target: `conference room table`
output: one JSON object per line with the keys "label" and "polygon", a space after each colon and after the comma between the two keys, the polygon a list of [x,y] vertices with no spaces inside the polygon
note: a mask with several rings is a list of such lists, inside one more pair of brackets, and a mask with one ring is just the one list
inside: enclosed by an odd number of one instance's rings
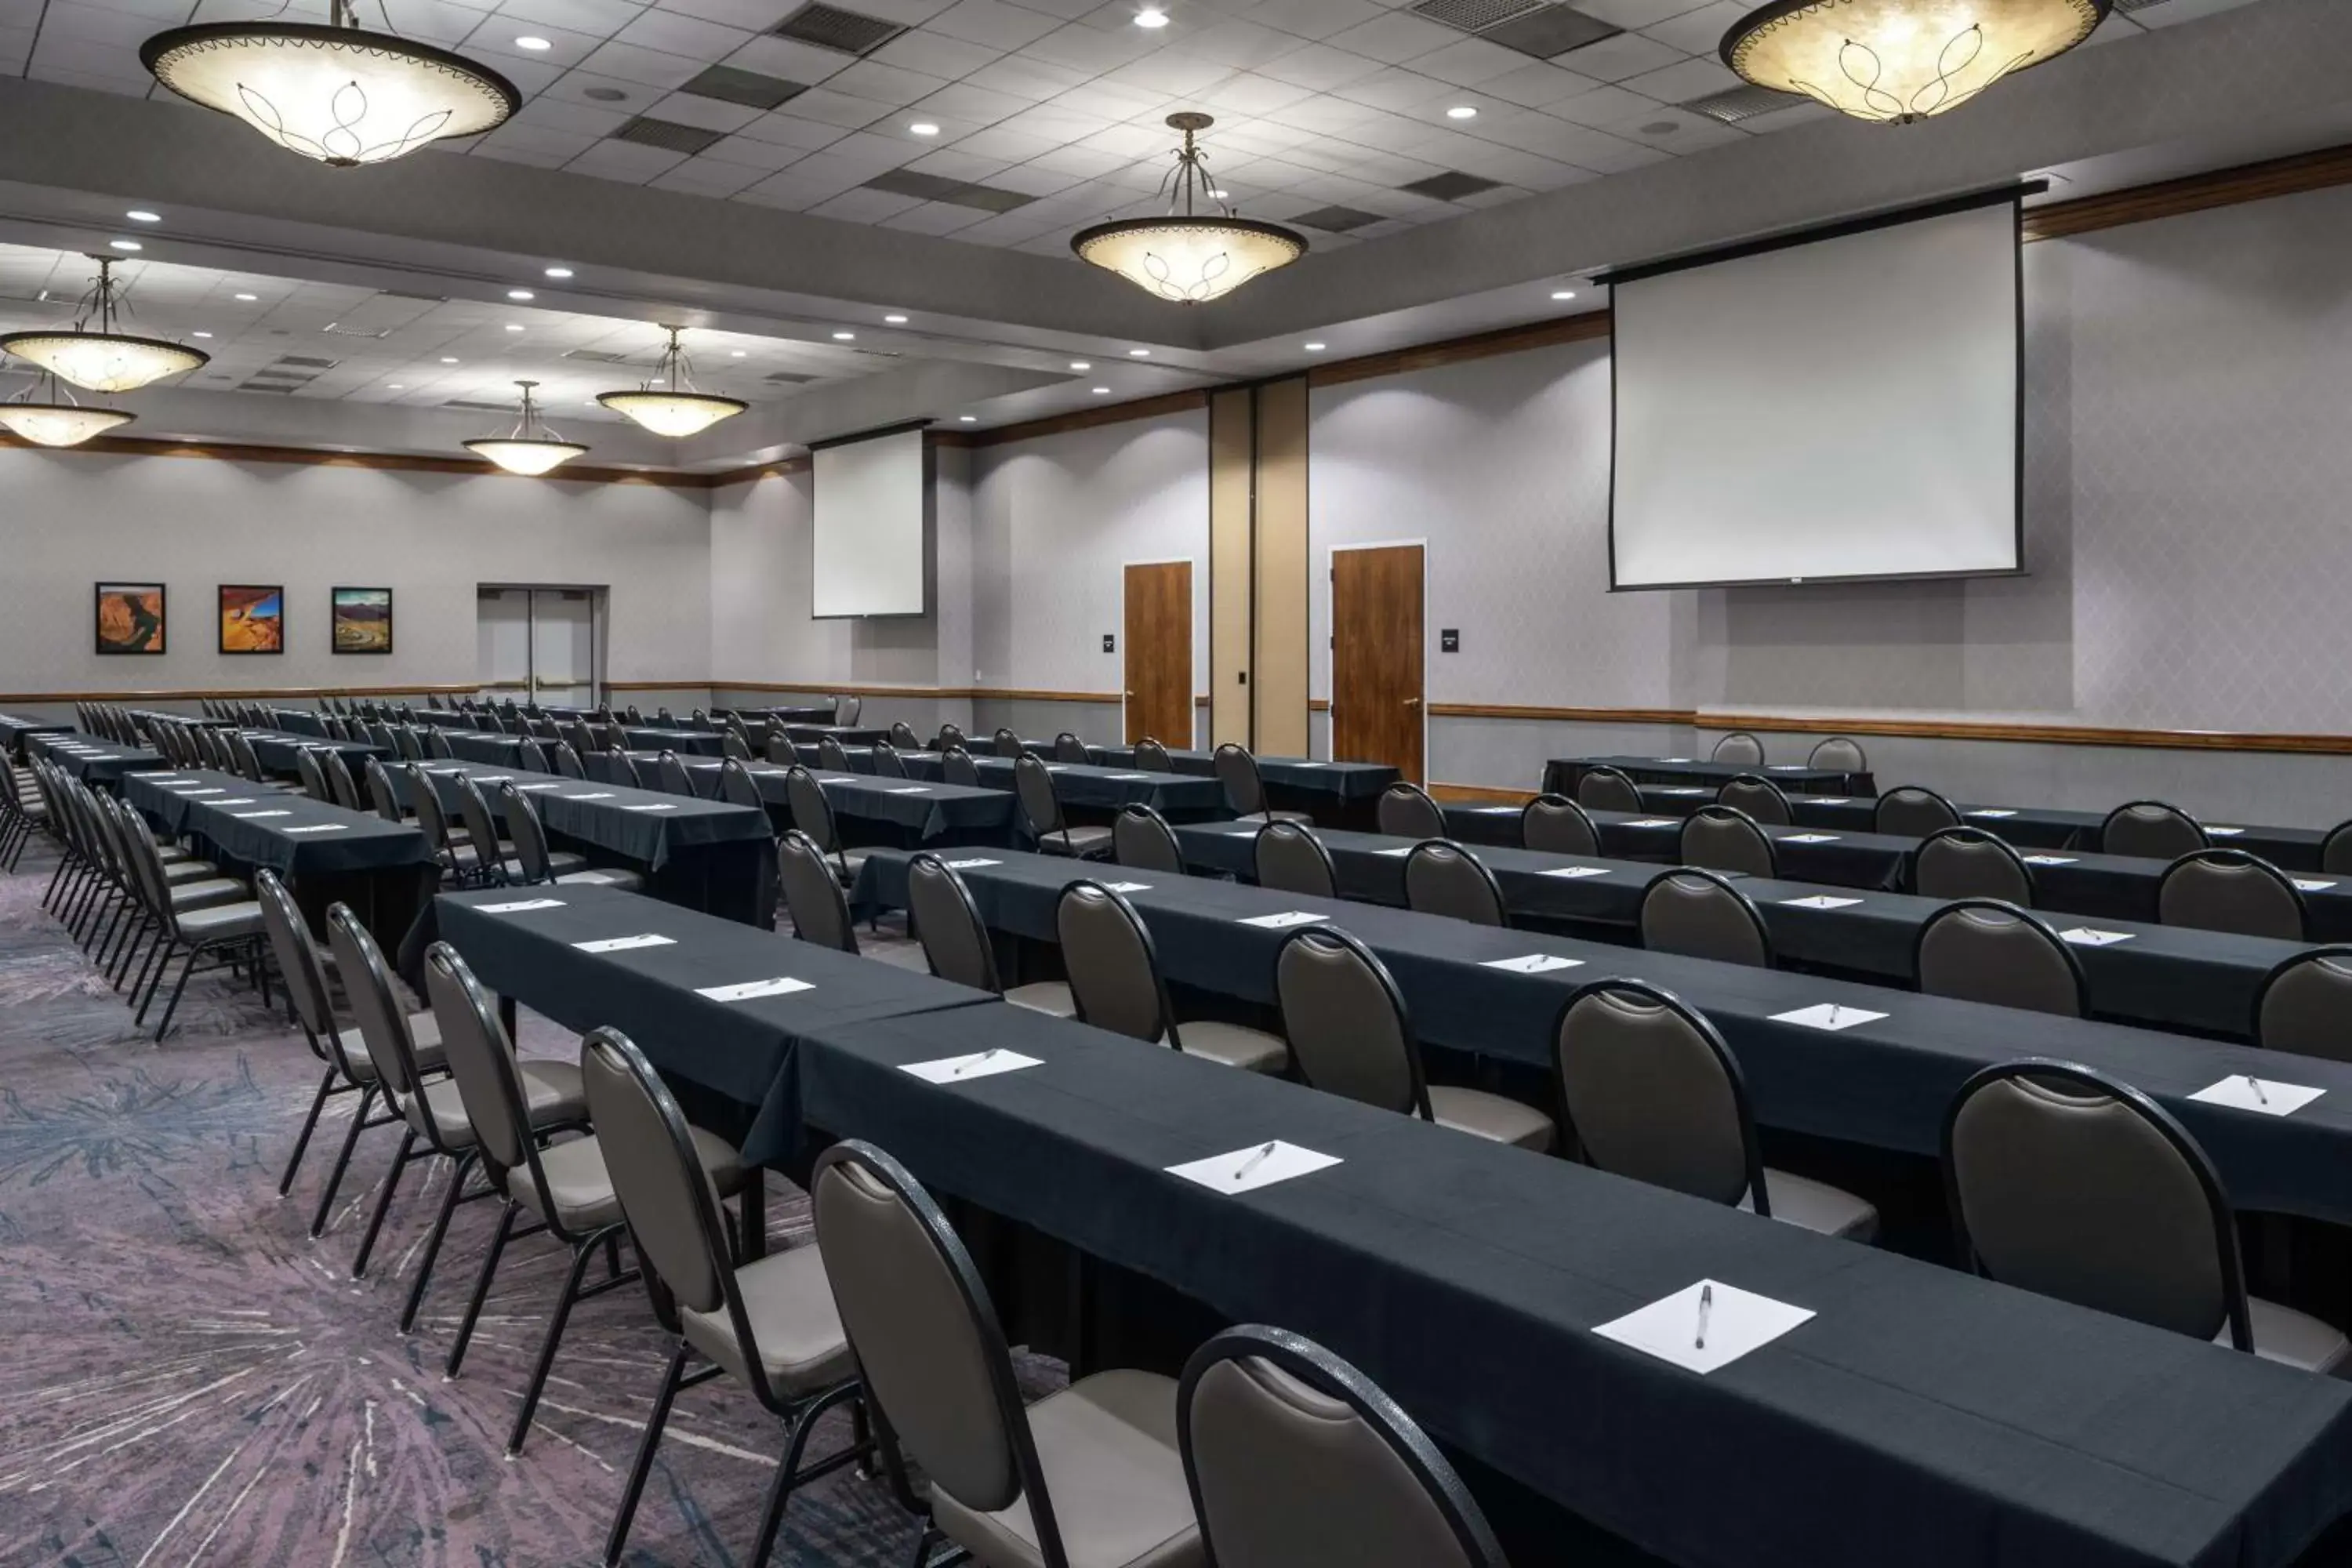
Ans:
{"label": "conference room table", "polygon": [[35,734],[72,732],[75,724],[66,721],[48,721],[0,713],[0,752],[18,760],[25,756],[24,742],[27,737]]}
{"label": "conference room table", "polygon": [[252,746],[257,763],[269,774],[291,778],[299,776],[299,757],[304,750],[323,751],[339,754],[355,776],[362,773],[367,760],[392,757],[391,750],[369,742],[312,736],[278,730],[247,729],[237,731]]}
{"label": "conference room table", "polygon": [[[521,759],[520,747],[530,737],[483,731],[447,731],[446,737],[452,755],[457,759],[484,763],[507,767],[519,766]],[[554,742],[540,742],[542,750]]]}
{"label": "conference room table", "polygon": [[887,726],[865,724],[846,725],[832,722],[828,720],[816,722],[790,722],[782,726],[788,738],[796,743],[812,744],[821,740],[831,739],[845,746],[870,747],[875,742],[887,740],[889,731]]}
{"label": "conference room table", "polygon": [[[1134,804],[1147,805],[1172,821],[1193,821],[1229,817],[1232,814],[1221,782],[1187,774],[1051,761],[1050,755],[1040,757],[1053,777],[1065,809],[1108,816]],[[985,788],[1010,793],[1014,789],[1016,760],[986,755],[973,756],[975,773]],[[897,753],[913,782],[938,782],[945,778],[941,753],[932,751],[907,751]],[[870,773],[874,766],[872,748],[844,748],[853,771]],[[821,762],[814,745],[795,745],[795,753],[804,766],[815,767]]]}
{"label": "conference room table", "polygon": [[415,710],[408,721],[436,728],[454,730],[470,730],[474,728],[470,715],[461,711],[428,708]]}
{"label": "conference room table", "polygon": [[666,750],[683,755],[703,755],[716,757],[723,755],[724,734],[717,730],[622,725],[629,747],[656,752]]}
{"label": "conference room table", "polygon": [[[1634,975],[1672,991],[1715,1021],[1739,1060],[1756,1118],[1764,1125],[1931,1158],[1938,1155],[1943,1116],[1958,1088],[1978,1068],[2032,1055],[2081,1062],[2135,1085],[2173,1111],[2204,1145],[2241,1208],[2295,1213],[2336,1224],[2352,1223],[2352,1065],[2114,1024],[2039,1015],[1819,975],[1757,968],[1295,893],[1203,877],[1156,874],[1012,851],[989,851],[957,862],[986,924],[1018,940],[1052,944],[1060,893],[1076,879],[1118,881],[1151,931],[1162,972],[1171,983],[1257,1007],[1273,1005],[1276,952],[1297,924],[1324,922],[1349,931],[1380,955],[1397,979],[1422,1041],[1550,1073],[1552,1029],[1574,987],[1609,975]],[[2259,1115],[2191,1099],[2196,1093],[2248,1073],[2325,1091],[2287,1116]],[[853,896],[859,909],[905,907],[907,855],[880,849],[868,855]],[[1809,1009],[1839,1008],[1823,1027]]]}
{"label": "conference room table", "polygon": [[[1399,769],[1388,764],[1301,758],[1262,756],[1255,759],[1271,805],[1277,810],[1305,811],[1323,822],[1336,822],[1344,817],[1360,818],[1341,825],[1368,826],[1377,796],[1400,780]],[[1213,752],[1170,749],[1171,766],[1177,772],[1214,777],[1215,770]],[[1094,746],[1088,750],[1105,766],[1134,767],[1134,747]]]}
{"label": "conference room table", "polygon": [[162,768],[165,762],[159,752],[145,747],[129,746],[71,730],[30,732],[22,739],[27,758],[46,760],[94,787],[115,785],[128,771]]}
{"label": "conference room table", "polygon": [[[2282,1568],[2352,1505],[2352,1386],[2091,1310],[1008,1005],[904,970],[587,889],[444,895],[441,926],[487,986],[578,1030],[608,1024],[627,1032],[668,1079],[753,1107],[748,1160],[797,1163],[820,1136],[862,1137],[899,1156],[934,1193],[1013,1220],[1051,1242],[1192,1298],[1220,1320],[1274,1323],[1310,1336],[1355,1363],[1457,1451],[1622,1540],[1675,1563],[1821,1568],[1980,1568],[1989,1562],[2073,1568]],[[1752,1292],[1807,1313],[1788,1333],[1703,1374],[1595,1331],[1705,1280]],[[1271,1140],[1332,1158],[1322,1169],[1234,1194],[1171,1173],[1195,1160],[1240,1160]],[[993,1051],[1035,1064],[937,1084],[906,1069]],[[667,941],[598,952],[583,947],[650,934]]]}
{"label": "conference room table", "polygon": [[[2249,1037],[2255,997],[2267,974],[2310,944],[2154,924],[2107,920],[2095,930],[2053,915],[2055,930],[2087,933],[2071,943],[2084,973],[2093,1012],[2145,1026]],[[1915,951],[1921,928],[1948,900],[1734,875],[1735,884],[1759,909],[1780,963],[1850,973],[1906,987],[1916,983]],[[1514,923],[1586,935],[1596,926],[1620,928],[1611,937],[1633,942],[1643,891],[1668,866],[1484,845],[1464,847],[1494,874]],[[1404,863],[1415,839],[1317,827],[1314,832],[1332,858],[1337,889],[1344,900],[1405,907]],[[1255,880],[1255,830],[1212,825],[1179,826],[1175,832],[1188,864],[1199,870]]]}
{"label": "conference room table", "polygon": [[267,868],[282,879],[319,940],[326,940],[325,911],[335,901],[349,904],[388,951],[409,931],[437,884],[439,869],[421,830],[225,773],[194,768],[134,772],[122,779],[122,797],[166,835],[191,843],[199,856],[218,864],[226,874],[248,879],[255,870]]}
{"label": "conference room table", "polygon": [[[811,769],[833,810],[843,842],[852,847],[877,844],[912,847],[932,845],[1011,846],[1018,841],[1014,797],[1006,790],[882,778],[874,775]],[[789,770],[772,763],[756,762],[744,764],[766,804],[782,811],[776,820],[790,826]],[[698,793],[708,799],[719,797],[721,763],[705,760],[684,764]]]}
{"label": "conference room table", "polygon": [[1852,773],[1799,763],[1740,764],[1696,759],[1612,755],[1549,759],[1544,766],[1543,787],[1546,792],[1574,795],[1577,781],[1589,770],[1606,766],[1623,773],[1638,784],[1650,783],[1720,785],[1736,777],[1750,774],[1769,778],[1785,791],[1837,795],[1875,795],[1874,776],[1867,770]]}
{"label": "conference room table", "polygon": [[[528,795],[557,847],[593,851],[591,860],[622,864],[646,873],[653,897],[755,926],[773,920],[776,875],[767,814],[748,806],[461,760],[435,759],[420,763],[451,823],[457,823],[460,776],[475,780],[493,815],[503,815],[498,786],[510,781]],[[415,810],[406,766],[385,770],[403,808]]]}
{"label": "conference room table", "polygon": [[721,708],[709,710],[709,721],[714,728],[722,725],[730,717],[738,718],[755,731],[771,722],[788,725],[828,724],[834,721],[836,710],[832,703],[824,706],[729,709]]}

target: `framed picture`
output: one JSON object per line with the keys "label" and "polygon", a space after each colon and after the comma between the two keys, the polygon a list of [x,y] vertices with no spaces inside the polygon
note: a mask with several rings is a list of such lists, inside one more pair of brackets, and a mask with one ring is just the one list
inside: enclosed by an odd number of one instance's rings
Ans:
{"label": "framed picture", "polygon": [[95,621],[96,652],[101,655],[163,655],[166,650],[166,588],[162,584],[126,584],[100,582],[95,585]]}
{"label": "framed picture", "polygon": [[394,647],[393,592],[392,588],[337,587],[331,589],[331,647],[335,654],[390,654]]}
{"label": "framed picture", "polygon": [[283,586],[221,585],[218,589],[218,647],[221,654],[280,654],[284,653]]}

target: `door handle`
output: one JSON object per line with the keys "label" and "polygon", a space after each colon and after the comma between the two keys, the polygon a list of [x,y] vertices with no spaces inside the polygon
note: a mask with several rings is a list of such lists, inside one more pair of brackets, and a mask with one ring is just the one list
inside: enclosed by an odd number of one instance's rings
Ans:
{"label": "door handle", "polygon": [[1137,695],[1135,691],[1131,690],[1126,690],[1123,695],[1129,700],[1133,700]]}
{"label": "door handle", "polygon": [[1416,697],[1403,700],[1403,705],[1410,707],[1418,707],[1421,703],[1422,700]]}

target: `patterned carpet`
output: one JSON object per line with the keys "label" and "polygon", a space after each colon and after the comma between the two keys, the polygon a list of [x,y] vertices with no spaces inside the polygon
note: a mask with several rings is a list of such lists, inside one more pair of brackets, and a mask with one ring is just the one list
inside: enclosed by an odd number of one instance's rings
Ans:
{"label": "patterned carpet", "polygon": [[[349,1279],[350,1256],[397,1133],[386,1127],[364,1137],[326,1237],[313,1244],[306,1228],[355,1096],[339,1097],[285,1202],[276,1180],[317,1080],[301,1037],[225,975],[194,982],[173,1034],[160,1047],[131,1027],[129,1011],[38,902],[54,864],[37,845],[15,876],[0,875],[0,1563],[89,1568],[533,1567],[595,1563],[667,1352],[641,1291],[617,1290],[575,1310],[529,1447],[508,1461],[503,1443],[560,1276],[561,1250],[541,1237],[510,1246],[461,1378],[445,1382],[440,1364],[495,1214],[490,1203],[460,1208],[415,1335],[400,1337],[395,1320],[439,1190],[410,1176],[364,1281]],[[734,1565],[744,1561],[781,1442],[781,1428],[740,1386],[722,1378],[680,1396],[632,1535],[629,1564]],[[792,1565],[903,1563],[914,1532],[882,1485],[843,1471],[796,1494],[774,1562]],[[805,1201],[775,1180],[770,1212],[775,1246],[806,1243]],[[526,1016],[524,1053],[574,1056],[568,1035]],[[837,1415],[811,1449],[829,1453],[847,1426]]]}

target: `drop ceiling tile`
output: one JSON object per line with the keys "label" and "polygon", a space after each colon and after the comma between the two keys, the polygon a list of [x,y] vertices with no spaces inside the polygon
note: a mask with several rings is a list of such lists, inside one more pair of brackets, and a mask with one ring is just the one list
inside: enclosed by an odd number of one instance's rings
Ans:
{"label": "drop ceiling tile", "polygon": [[931,76],[953,82],[1003,58],[1003,51],[992,47],[963,41],[923,26],[903,34],[866,58],[872,62]]}
{"label": "drop ceiling tile", "polygon": [[863,131],[845,137],[824,149],[824,155],[866,168],[870,173],[879,173],[900,165],[929,150],[928,142],[906,136],[895,136]]}
{"label": "drop ceiling tile", "polygon": [[1665,103],[1678,104],[1742,85],[1742,79],[1717,59],[1693,58],[1669,67],[1622,80],[1617,85]]}
{"label": "drop ceiling tile", "polygon": [[[847,132],[845,128],[811,120],[798,119],[779,110],[763,116],[742,128],[729,142],[751,140],[777,145],[801,153],[812,152],[835,142]],[[722,142],[710,151],[714,153],[728,143]]]}
{"label": "drop ceiling tile", "polygon": [[1514,105],[1541,110],[1600,85],[1591,79],[1548,62],[1537,62],[1479,83],[1479,91]]}
{"label": "drop ceiling tile", "polygon": [[926,23],[948,8],[953,0],[848,0],[848,8],[865,13],[910,27]]}
{"label": "drop ceiling tile", "polygon": [[658,8],[755,32],[762,31],[777,24],[794,8],[794,0],[654,0]]}
{"label": "drop ceiling tile", "polygon": [[[789,176],[801,183],[827,185],[834,194],[861,184],[876,173],[870,166],[837,158],[828,150],[810,154],[775,178]],[[774,178],[751,188],[763,189],[774,184]]]}
{"label": "drop ceiling tile", "polygon": [[1386,14],[1386,8],[1369,0],[1262,0],[1247,6],[1244,15],[1255,23],[1302,38],[1318,40],[1371,21]]}
{"label": "drop ceiling tile", "polygon": [[610,36],[634,20],[646,7],[636,0],[506,0],[497,8],[502,16]]}
{"label": "drop ceiling tile", "polygon": [[499,127],[479,140],[476,151],[488,153],[519,150],[560,156],[568,161],[604,141],[601,135],[560,130],[516,121]]}
{"label": "drop ceiling tile", "polygon": [[619,130],[632,116],[625,111],[569,101],[543,94],[527,102],[511,119],[509,124],[528,124],[601,137]]}
{"label": "drop ceiling tile", "polygon": [[1059,25],[1055,18],[998,0],[958,0],[929,21],[929,28],[952,38],[1006,50],[1017,49],[1055,31]]}
{"label": "drop ceiling tile", "polygon": [[676,89],[698,73],[708,62],[617,42],[608,42],[591,54],[583,63],[583,68],[594,73],[649,86]]}
{"label": "drop ceiling tile", "polygon": [[956,237],[966,242],[1002,247],[1019,245],[1061,230],[1062,226],[1058,222],[1040,223],[1025,208],[1013,213],[982,217],[981,221],[957,232]]}
{"label": "drop ceiling tile", "polygon": [[986,182],[994,187],[1042,197],[1066,190],[1078,182],[1078,176],[1031,162],[1002,168]]}
{"label": "drop ceiling tile", "polygon": [[997,92],[1031,101],[1040,101],[1082,83],[1087,79],[1083,71],[1024,56],[1007,56],[965,78],[959,85]]}
{"label": "drop ceiling tile", "polygon": [[1461,38],[1462,34],[1406,12],[1391,12],[1379,18],[1337,34],[1326,40],[1331,47],[1390,64],[1401,64],[1442,48]]}
{"label": "drop ceiling tile", "polygon": [[745,29],[723,26],[670,11],[648,10],[614,34],[614,42],[688,58],[702,62],[719,61],[751,39],[752,33]]}
{"label": "drop ceiling tile", "polygon": [[946,79],[865,59],[848,68],[831,79],[827,86],[834,90],[892,106],[904,106],[948,86]]}
{"label": "drop ceiling tile", "polygon": [[1614,122],[1652,105],[1654,100],[1615,86],[1602,86],[1547,106],[1544,112],[1577,124],[1601,126]]}
{"label": "drop ceiling tile", "polygon": [[1381,111],[1369,106],[1328,95],[1321,95],[1286,107],[1265,117],[1274,122],[1319,134],[1345,136],[1351,129],[1373,120]]}
{"label": "drop ceiling tile", "polygon": [[1574,0],[1574,8],[1596,18],[1627,30],[1645,28],[1700,7],[1708,0]]}
{"label": "drop ceiling tile", "polygon": [[1086,179],[1097,178],[1129,163],[1131,160],[1108,152],[1076,146],[1065,146],[1031,161],[1033,164]]}
{"label": "drop ceiling tile", "polygon": [[843,93],[828,87],[813,89],[792,99],[780,112],[787,112],[794,118],[812,120],[850,130],[861,128],[893,113],[892,106]]}
{"label": "drop ceiling tile", "polygon": [[560,77],[531,101],[547,100],[577,104],[598,110],[621,113],[625,118],[646,111],[650,105],[667,94],[667,90],[582,70],[570,70]]}
{"label": "drop ceiling tile", "polygon": [[1733,142],[1747,140],[1743,132],[1702,115],[1676,108],[1660,107],[1604,128],[1628,142],[1678,155],[1685,155]]}
{"label": "drop ceiling tile", "polygon": [[154,19],[129,13],[101,9],[92,5],[59,2],[51,5],[41,27],[44,33],[131,51],[158,30]]}
{"label": "drop ceiling tile", "polygon": [[1306,46],[1301,39],[1249,20],[1234,19],[1221,22],[1212,26],[1177,37],[1169,44],[1169,50],[1240,68],[1255,68]]}
{"label": "drop ceiling tile", "polygon": [[1027,58],[1077,69],[1090,75],[1106,71],[1152,52],[1158,47],[1144,30],[1130,28],[1116,33],[1091,28],[1079,24],[1068,24],[1035,40],[1023,51]]}
{"label": "drop ceiling tile", "polygon": [[1465,37],[1412,61],[1412,70],[1458,87],[1475,87],[1495,79],[1517,72],[1528,64],[1528,56],[1476,37]]}
{"label": "drop ceiling tile", "polygon": [[1686,58],[1682,52],[1640,34],[1629,32],[1610,37],[1559,56],[1553,63],[1600,81],[1612,82],[1668,67]]}
{"label": "drop ceiling tile", "polygon": [[1717,0],[1641,30],[1649,37],[1698,57],[1716,58],[1725,32],[1752,8],[1735,0]]}
{"label": "drop ceiling tile", "polygon": [[917,100],[911,107],[922,113],[939,118],[962,121],[978,125],[991,125],[1024,111],[1032,101],[1010,93],[995,91],[966,82],[956,82]]}
{"label": "drop ceiling tile", "polygon": [[1106,128],[1116,121],[1103,115],[1081,113],[1048,104],[1027,109],[999,122],[998,128],[1045,139],[1057,145],[1066,144]]}
{"label": "drop ceiling tile", "polygon": [[762,110],[681,91],[663,97],[646,113],[656,119],[725,133],[736,132],[762,118]]}
{"label": "drop ceiling tile", "polygon": [[1009,167],[1005,162],[978,156],[953,146],[931,152],[905,164],[908,171],[972,183],[993,183],[993,178]]}
{"label": "drop ceiling tile", "polygon": [[[788,166],[814,149],[804,149],[756,139],[745,133],[724,138],[698,157],[735,163],[753,170],[772,173]],[[821,127],[836,139],[840,133]]]}
{"label": "drop ceiling tile", "polygon": [[814,85],[823,83],[856,61],[854,57],[782,37],[767,36],[753,37],[720,63],[784,79]]}
{"label": "drop ceiling tile", "polygon": [[[107,9],[145,16],[159,23],[176,25],[185,21],[190,14],[186,0],[90,0]],[[0,19],[5,19],[9,26],[32,26],[37,24],[49,0],[5,0],[0,6]]]}
{"label": "drop ceiling tile", "polygon": [[789,169],[740,193],[734,199],[785,210],[804,211],[836,194],[843,187],[828,180],[796,175]]}
{"label": "drop ceiling tile", "polygon": [[1311,89],[1253,72],[1235,72],[1198,95],[1201,102],[1211,110],[1260,117],[1299,102],[1313,95]]}
{"label": "drop ceiling tile", "polygon": [[649,183],[656,187],[727,198],[766,177],[766,171],[706,156],[693,157],[656,177]]}
{"label": "drop ceiling tile", "polygon": [[640,184],[684,160],[685,154],[663,149],[606,139],[585,151],[566,166],[571,172]]}
{"label": "drop ceiling tile", "polygon": [[498,146],[486,144],[477,149],[474,155],[488,157],[500,161],[549,169],[562,168],[574,154],[534,151],[515,145]]}
{"label": "drop ceiling tile", "polygon": [[1053,149],[1057,143],[1043,138],[1026,135],[997,126],[990,126],[959,136],[954,142],[955,148],[972,155],[1006,163],[1024,163]]}
{"label": "drop ceiling tile", "polygon": [[923,204],[884,220],[881,226],[932,235],[946,235],[968,228],[989,215],[976,208],[941,202]]}
{"label": "drop ceiling tile", "polygon": [[1097,86],[1141,89],[1157,95],[1196,95],[1235,73],[1233,66],[1167,48],[1106,72]]}
{"label": "drop ceiling tile", "polygon": [[1338,89],[1334,96],[1349,102],[1393,112],[1408,111],[1444,98],[1460,98],[1461,90],[1402,68],[1391,68]]}
{"label": "drop ceiling tile", "polygon": [[547,90],[566,73],[566,66],[536,57],[499,56],[490,51],[484,51],[485,60],[508,79],[520,94],[527,100]]}
{"label": "drop ceiling tile", "polygon": [[1130,80],[1117,80],[1108,75],[1057,95],[1050,102],[1052,107],[1076,113],[1097,116],[1118,123],[1162,107],[1171,95],[1170,89],[1156,89]]}
{"label": "drop ceiling tile", "polygon": [[1325,93],[1383,68],[1382,62],[1322,44],[1309,44],[1255,68],[1257,74]]}
{"label": "drop ceiling tile", "polygon": [[1831,117],[1836,112],[1821,104],[1808,100],[1739,121],[1738,129],[1748,135],[1763,135]]}
{"label": "drop ceiling tile", "polygon": [[921,205],[919,199],[860,187],[845,191],[810,209],[814,216],[836,218],[853,222],[874,224]]}

